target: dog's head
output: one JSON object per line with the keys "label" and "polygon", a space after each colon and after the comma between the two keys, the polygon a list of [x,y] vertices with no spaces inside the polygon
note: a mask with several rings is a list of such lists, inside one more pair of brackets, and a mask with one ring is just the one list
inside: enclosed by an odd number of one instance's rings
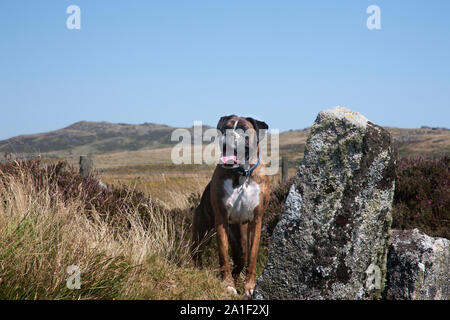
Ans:
{"label": "dog's head", "polygon": [[223,165],[231,167],[243,166],[258,158],[258,149],[259,143],[265,136],[268,126],[265,122],[259,121],[249,117],[239,117],[235,115],[221,117],[217,125],[217,129],[221,132],[221,140],[220,140],[222,153],[221,160]]}

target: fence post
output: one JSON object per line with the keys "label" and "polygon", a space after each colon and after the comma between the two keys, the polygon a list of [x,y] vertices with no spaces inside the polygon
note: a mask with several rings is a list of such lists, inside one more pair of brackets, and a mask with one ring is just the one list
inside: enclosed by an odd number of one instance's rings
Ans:
{"label": "fence post", "polygon": [[79,164],[80,168],[79,169],[79,173],[84,176],[86,176],[91,173],[94,169],[94,156],[90,154],[86,155],[84,155],[80,156]]}
{"label": "fence post", "polygon": [[284,183],[288,181],[288,164],[287,157],[282,157],[282,182]]}

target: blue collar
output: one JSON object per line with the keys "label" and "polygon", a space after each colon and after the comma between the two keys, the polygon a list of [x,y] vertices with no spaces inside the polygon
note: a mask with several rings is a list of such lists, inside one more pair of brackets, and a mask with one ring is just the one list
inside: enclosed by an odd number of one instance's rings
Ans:
{"label": "blue collar", "polygon": [[239,167],[231,169],[234,173],[237,173],[244,176],[250,176],[253,171],[257,168],[260,163],[260,156],[258,156],[258,159],[255,165],[249,169],[245,169],[241,167]]}

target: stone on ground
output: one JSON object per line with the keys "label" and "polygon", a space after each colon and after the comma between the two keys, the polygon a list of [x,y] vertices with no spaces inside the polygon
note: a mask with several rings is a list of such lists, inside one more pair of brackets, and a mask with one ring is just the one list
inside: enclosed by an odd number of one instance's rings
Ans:
{"label": "stone on ground", "polygon": [[447,239],[430,237],[415,228],[414,230],[394,230],[389,248],[388,255],[386,285],[385,291],[383,295],[385,299],[400,300],[450,300],[450,241]]}

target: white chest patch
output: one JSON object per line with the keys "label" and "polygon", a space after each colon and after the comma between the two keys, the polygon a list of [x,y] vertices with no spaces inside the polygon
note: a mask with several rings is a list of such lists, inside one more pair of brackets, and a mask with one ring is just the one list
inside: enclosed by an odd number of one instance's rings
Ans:
{"label": "white chest patch", "polygon": [[236,224],[242,224],[253,220],[254,215],[253,211],[259,203],[260,188],[258,184],[249,178],[245,177],[239,177],[239,184],[234,189],[233,186],[232,179],[228,179],[224,181],[224,188],[225,194],[223,200],[224,206],[227,211],[229,223]]}

